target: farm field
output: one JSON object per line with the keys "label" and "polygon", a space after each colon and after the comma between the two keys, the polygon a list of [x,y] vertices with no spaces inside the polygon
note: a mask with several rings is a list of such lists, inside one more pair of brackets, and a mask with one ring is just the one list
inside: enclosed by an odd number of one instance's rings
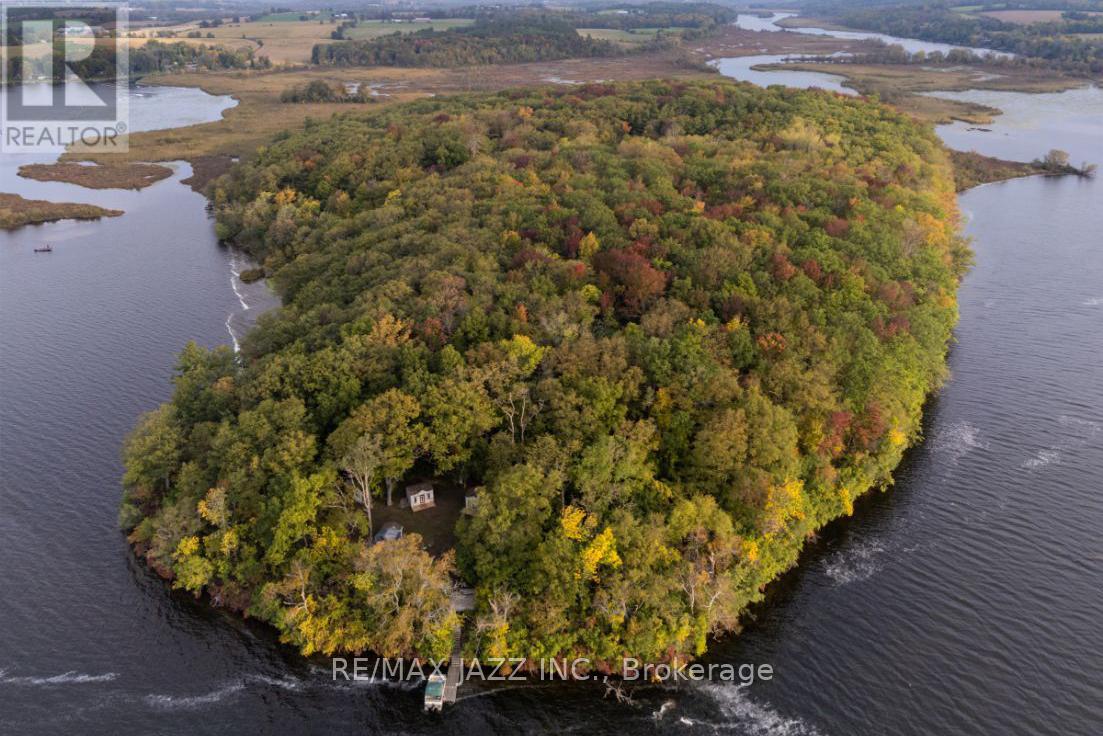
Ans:
{"label": "farm field", "polygon": [[345,31],[346,39],[355,40],[365,40],[398,32],[405,33],[412,33],[428,29],[442,31],[471,25],[474,21],[470,19],[455,18],[457,19],[441,19],[424,22],[416,22],[400,23],[377,21],[362,21],[356,26]]}
{"label": "farm field", "polygon": [[588,36],[596,40],[607,40],[625,46],[633,46],[645,43],[653,39],[658,32],[662,31],[672,33],[677,33],[685,29],[677,27],[670,27],[666,28],[643,28],[628,30],[596,28],[577,28],[578,35]]}
{"label": "farm field", "polygon": [[1061,21],[1063,10],[1017,10],[1000,10],[977,12],[975,15],[993,18],[1005,22],[1020,25],[1028,25],[1036,23]]}
{"label": "farm field", "polygon": [[[214,28],[201,28],[196,24],[149,28],[141,32],[141,36],[130,39],[132,45],[139,46],[153,39],[169,42],[181,41],[192,44],[220,45],[235,49],[250,45],[259,56],[267,56],[276,65],[309,64],[313,47],[319,43],[333,43],[332,32],[338,28],[339,22],[328,15],[318,15],[307,21],[299,20],[299,14],[282,13],[266,16],[257,21],[227,23]],[[443,30],[471,24],[469,19],[441,19],[428,22],[412,23],[399,23],[376,21],[365,21],[346,31],[348,39],[362,40],[398,32],[411,33],[426,29]],[[158,33],[171,32],[174,36],[170,38],[158,38]],[[188,38],[188,33],[201,33],[200,38]]]}

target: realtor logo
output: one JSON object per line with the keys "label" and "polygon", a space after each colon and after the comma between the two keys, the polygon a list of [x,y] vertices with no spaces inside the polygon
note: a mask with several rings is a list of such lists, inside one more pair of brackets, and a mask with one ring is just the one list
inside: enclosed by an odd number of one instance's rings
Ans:
{"label": "realtor logo", "polygon": [[0,99],[0,153],[61,153],[70,147],[97,153],[126,151],[129,116],[127,35],[128,7],[116,2],[66,2],[62,0],[1,0],[0,5],[0,32],[2,36],[0,75],[4,85]]}

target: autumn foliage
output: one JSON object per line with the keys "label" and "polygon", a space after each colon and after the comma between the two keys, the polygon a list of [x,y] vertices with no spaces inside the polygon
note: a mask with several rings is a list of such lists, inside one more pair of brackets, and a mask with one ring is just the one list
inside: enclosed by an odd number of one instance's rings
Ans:
{"label": "autumn foliage", "polygon": [[[280,139],[215,184],[212,194],[219,235],[259,261],[284,300],[233,352],[188,346],[179,357],[171,402],[142,419],[128,442],[122,523],[139,552],[179,587],[216,598],[276,625],[286,641],[305,651],[447,654],[456,619],[446,600],[453,576],[478,590],[468,646],[482,656],[585,657],[606,668],[628,654],[649,661],[702,654],[710,635],[737,629],[740,615],[769,581],[794,563],[806,538],[870,488],[887,486],[904,450],[919,434],[921,406],[944,377],[945,351],[956,316],[955,290],[969,257],[957,233],[953,184],[945,153],[931,132],[878,104],[828,94],[715,82],[652,82],[442,98],[337,116]],[[481,489],[477,511],[456,523],[456,553],[433,559],[416,537],[373,545],[370,509],[414,477]]]}

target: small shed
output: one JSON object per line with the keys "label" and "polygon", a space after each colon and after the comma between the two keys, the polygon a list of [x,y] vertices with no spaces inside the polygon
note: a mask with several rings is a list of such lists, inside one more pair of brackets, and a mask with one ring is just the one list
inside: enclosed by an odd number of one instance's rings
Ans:
{"label": "small shed", "polygon": [[435,497],[433,485],[428,482],[421,482],[407,486],[406,491],[406,499],[411,510],[415,512],[435,507]]}
{"label": "small shed", "polygon": [[402,526],[395,522],[390,521],[385,523],[373,537],[374,542],[391,541],[397,540],[403,536],[404,531]]}

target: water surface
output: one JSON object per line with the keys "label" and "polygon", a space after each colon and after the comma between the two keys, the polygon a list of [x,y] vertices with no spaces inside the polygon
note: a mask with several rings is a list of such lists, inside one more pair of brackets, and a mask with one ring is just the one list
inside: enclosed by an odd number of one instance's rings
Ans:
{"label": "water surface", "polygon": [[801,58],[785,55],[754,55],[717,59],[714,64],[721,74],[742,81],[746,81],[760,86],[781,85],[802,88],[818,88],[853,96],[857,94],[856,90],[843,86],[846,77],[826,73],[787,69],[778,69],[763,71],[752,68],[761,65],[779,64]]}
{"label": "water surface", "polygon": [[890,45],[902,46],[909,54],[921,51],[928,53],[939,52],[946,54],[955,49],[964,49],[979,55],[990,55],[1000,57],[1011,57],[1013,54],[980,47],[957,46],[943,43],[898,37],[869,31],[847,31],[812,27],[788,28],[777,25],[778,21],[800,15],[793,12],[776,12],[768,17],[746,14],[738,14],[734,25],[747,30],[774,32],[786,32],[825,36],[847,40],[874,40]]}

